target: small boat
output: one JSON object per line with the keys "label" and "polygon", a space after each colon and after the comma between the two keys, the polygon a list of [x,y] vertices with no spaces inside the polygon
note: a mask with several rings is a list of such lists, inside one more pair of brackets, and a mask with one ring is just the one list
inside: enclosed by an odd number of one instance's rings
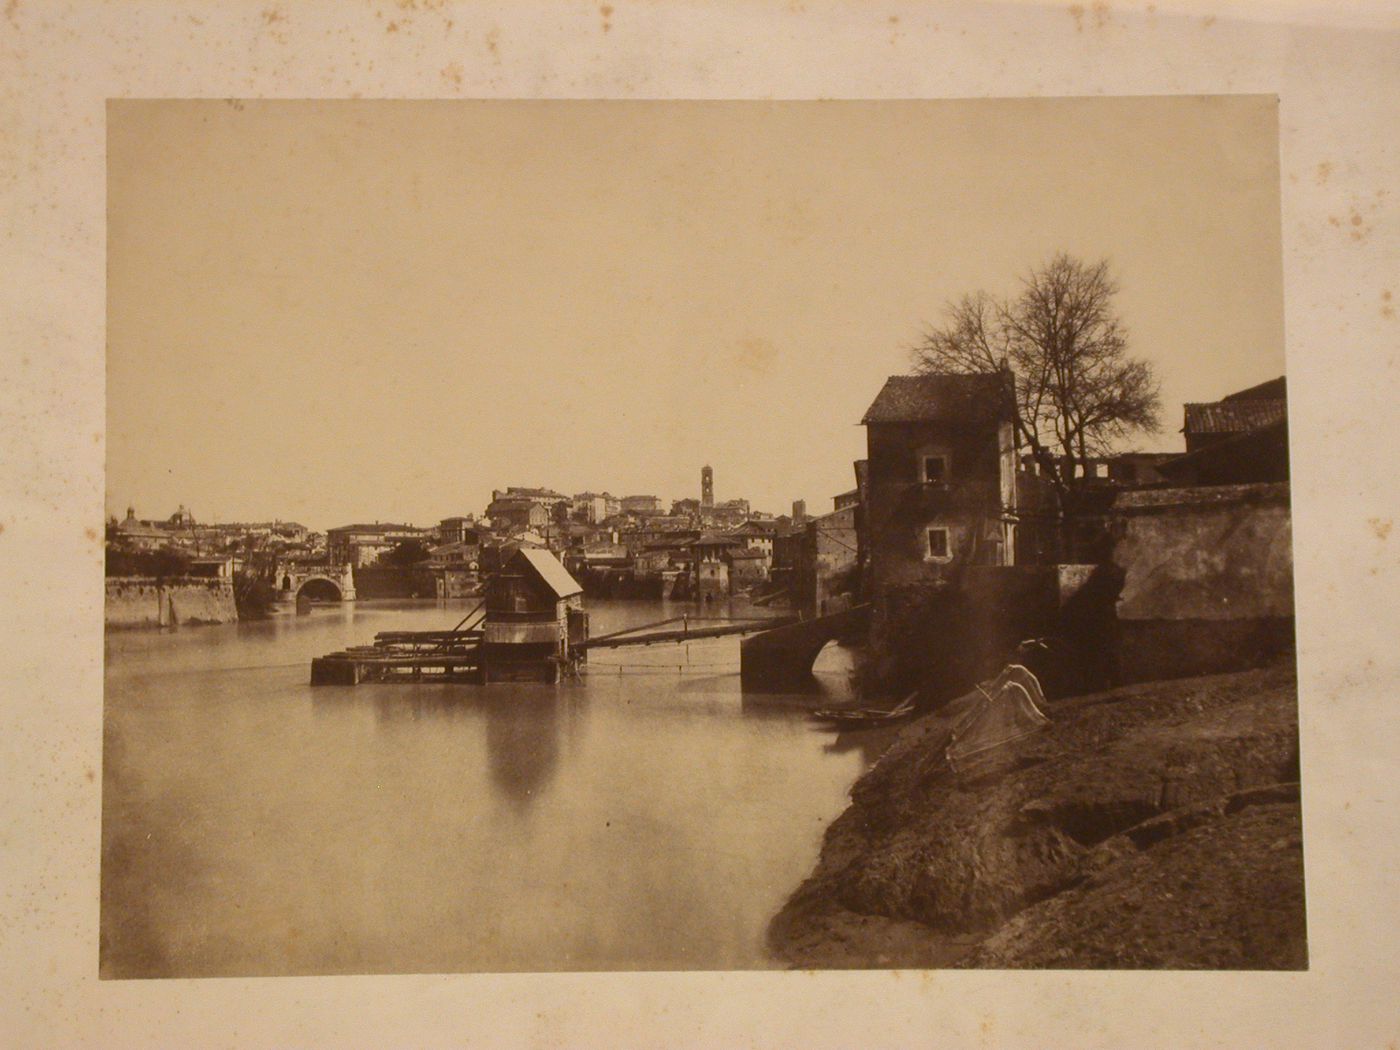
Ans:
{"label": "small boat", "polygon": [[860,707],[821,709],[811,712],[810,717],[817,721],[828,723],[830,728],[841,730],[846,729],[867,728],[896,723],[913,714],[915,710],[914,702],[917,693],[911,693],[904,701],[892,709],[864,708]]}

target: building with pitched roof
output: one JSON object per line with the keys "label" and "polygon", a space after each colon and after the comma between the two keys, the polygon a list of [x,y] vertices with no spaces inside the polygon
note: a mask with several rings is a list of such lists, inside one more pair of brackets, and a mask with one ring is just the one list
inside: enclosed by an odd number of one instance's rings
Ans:
{"label": "building with pitched roof", "polygon": [[1156,472],[1175,485],[1214,485],[1281,482],[1289,480],[1288,431],[1285,377],[1279,377],[1210,403],[1185,403],[1183,428],[1187,454],[1156,465]]}
{"label": "building with pitched roof", "polygon": [[890,376],[860,421],[868,430],[864,514],[869,543],[871,583],[876,592],[903,583],[917,583],[942,578],[962,564],[1001,565],[1014,562],[1014,519],[1016,460],[1009,376],[997,374],[936,374]]}

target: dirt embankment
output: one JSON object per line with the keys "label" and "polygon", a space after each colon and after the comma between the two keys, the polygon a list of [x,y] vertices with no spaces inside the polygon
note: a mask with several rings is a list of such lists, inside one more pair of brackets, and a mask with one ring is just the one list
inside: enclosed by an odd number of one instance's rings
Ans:
{"label": "dirt embankment", "polygon": [[802,967],[1304,968],[1306,964],[1295,679],[1291,668],[1280,668],[1148,684],[1051,703],[1051,727],[1006,749],[996,768],[954,775],[943,757],[951,715],[943,711],[910,724],[852,791],[852,806],[829,828],[818,866],[769,927],[770,944],[779,956]]}

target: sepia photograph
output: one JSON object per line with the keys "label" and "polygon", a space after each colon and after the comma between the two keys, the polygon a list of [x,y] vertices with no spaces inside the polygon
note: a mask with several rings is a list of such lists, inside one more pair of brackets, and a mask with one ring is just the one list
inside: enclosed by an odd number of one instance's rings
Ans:
{"label": "sepia photograph", "polygon": [[1276,97],[1239,96],[873,102],[367,101],[123,100],[107,104],[107,438],[100,958],[102,978],[559,971],[934,968],[1297,970],[1306,966]]}

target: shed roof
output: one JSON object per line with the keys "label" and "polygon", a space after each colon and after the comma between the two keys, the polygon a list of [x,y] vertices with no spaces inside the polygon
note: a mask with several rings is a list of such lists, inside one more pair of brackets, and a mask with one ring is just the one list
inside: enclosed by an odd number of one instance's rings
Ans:
{"label": "shed roof", "polygon": [[511,564],[522,559],[538,578],[553,591],[557,598],[566,598],[582,592],[582,587],[572,576],[552,553],[544,549],[521,547],[511,559]]}
{"label": "shed roof", "polygon": [[999,412],[1005,396],[1005,376],[996,374],[943,373],[939,374],[890,376],[861,420],[862,425],[886,423],[905,423],[980,418]]}
{"label": "shed roof", "polygon": [[1282,399],[1244,399],[1207,403],[1185,403],[1185,431],[1198,434],[1230,434],[1246,432],[1286,421],[1286,402]]}

